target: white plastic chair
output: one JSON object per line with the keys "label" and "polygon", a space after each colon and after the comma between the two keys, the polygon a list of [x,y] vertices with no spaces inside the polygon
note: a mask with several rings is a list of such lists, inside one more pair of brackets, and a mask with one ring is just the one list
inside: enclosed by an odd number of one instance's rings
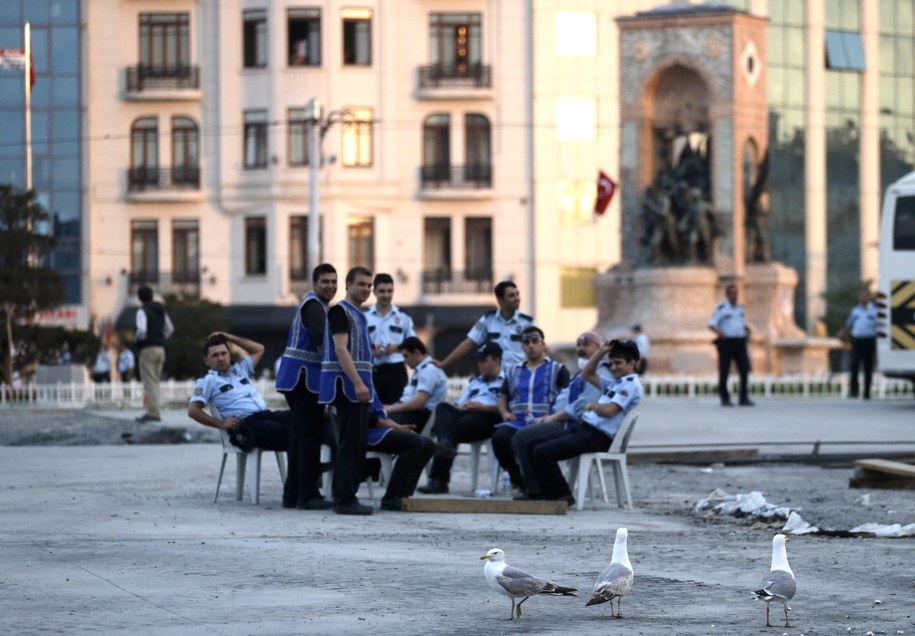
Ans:
{"label": "white plastic chair", "polygon": [[[215,504],[217,501],[227,459],[230,454],[236,455],[236,500],[242,502],[248,461],[250,456],[252,464],[249,475],[249,490],[254,504],[259,504],[261,457],[264,450],[256,447],[250,451],[246,452],[231,444],[229,433],[220,429],[220,437],[222,444],[222,456],[214,500]],[[282,484],[285,484],[286,474],[285,452],[274,450]],[[218,419],[222,419],[218,411],[213,405],[209,403],[208,408],[212,416]]]}
{"label": "white plastic chair", "polygon": [[632,500],[628,475],[626,453],[630,437],[640,414],[638,409],[634,409],[625,416],[608,451],[601,453],[586,453],[569,460],[568,484],[573,485],[575,493],[576,507],[579,511],[583,509],[584,501],[591,489],[590,480],[592,466],[596,466],[602,495],[604,502],[609,502],[604,475],[602,461],[612,462],[618,505],[627,509],[632,509]]}
{"label": "white plastic chair", "polygon": [[493,495],[498,494],[500,485],[501,468],[493,450],[491,439],[487,440],[469,443],[471,452],[471,472],[472,480],[471,491],[476,492],[478,484],[479,471],[481,451],[484,445],[487,447],[487,453],[489,460],[489,468],[491,487],[491,491]]}
{"label": "white plastic chair", "polygon": [[[389,483],[393,469],[393,465],[396,455],[384,452],[376,451],[367,451],[365,458],[366,460],[373,459],[378,459],[381,464],[381,469],[378,481],[379,486]],[[366,481],[369,493],[369,498],[374,498],[372,481],[369,477]]]}

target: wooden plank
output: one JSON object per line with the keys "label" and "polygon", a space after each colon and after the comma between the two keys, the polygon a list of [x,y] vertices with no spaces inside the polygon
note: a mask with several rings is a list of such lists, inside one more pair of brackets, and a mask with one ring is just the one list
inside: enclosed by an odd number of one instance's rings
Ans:
{"label": "wooden plank", "polygon": [[467,497],[463,498],[437,498],[411,497],[403,500],[403,509],[410,512],[463,513],[534,514],[566,515],[569,507],[565,501],[518,501],[507,499],[498,499]]}
{"label": "wooden plank", "polygon": [[915,466],[903,462],[880,459],[859,459],[854,462],[856,468],[871,471],[891,474],[909,478],[915,478]]}
{"label": "wooden plank", "polygon": [[849,481],[849,487],[855,488],[915,489],[915,466],[901,462],[879,459],[860,459],[855,461],[855,472]]}

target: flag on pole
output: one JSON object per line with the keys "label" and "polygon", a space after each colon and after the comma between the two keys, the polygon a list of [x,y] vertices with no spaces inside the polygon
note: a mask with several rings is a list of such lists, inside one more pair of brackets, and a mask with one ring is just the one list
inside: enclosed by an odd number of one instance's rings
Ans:
{"label": "flag on pole", "polygon": [[10,70],[23,71],[28,67],[29,73],[30,87],[34,87],[35,81],[35,75],[34,66],[31,59],[31,53],[29,56],[28,65],[26,62],[25,49],[20,49],[0,48],[0,70]]}
{"label": "flag on pole", "polygon": [[595,203],[594,213],[599,216],[604,214],[616,191],[617,185],[605,172],[599,169],[597,184],[597,195]]}

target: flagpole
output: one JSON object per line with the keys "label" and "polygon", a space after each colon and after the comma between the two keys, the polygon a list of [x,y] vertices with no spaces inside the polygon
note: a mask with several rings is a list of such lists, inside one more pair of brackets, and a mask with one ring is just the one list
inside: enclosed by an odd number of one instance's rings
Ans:
{"label": "flagpole", "polygon": [[31,127],[31,50],[30,23],[26,22],[24,26],[24,56],[25,60],[24,69],[25,111],[25,134],[26,156],[26,190],[31,192],[32,186],[32,150]]}

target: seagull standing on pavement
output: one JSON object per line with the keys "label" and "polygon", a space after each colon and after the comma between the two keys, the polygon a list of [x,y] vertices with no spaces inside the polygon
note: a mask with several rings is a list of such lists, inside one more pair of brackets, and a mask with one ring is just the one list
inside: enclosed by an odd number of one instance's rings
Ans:
{"label": "seagull standing on pavement", "polygon": [[[499,593],[509,597],[512,602],[512,608],[509,620],[521,617],[521,604],[531,596],[539,594],[545,594],[559,596],[575,596],[576,588],[563,587],[549,581],[537,578],[519,569],[506,564],[503,550],[495,548],[490,550],[480,558],[486,561],[484,568],[484,574],[488,584]],[[523,599],[516,603],[517,598]]]}
{"label": "seagull standing on pavement", "polygon": [[[634,573],[629,559],[627,546],[628,538],[628,532],[626,528],[619,528],[616,533],[611,562],[609,566],[602,571],[595,582],[591,599],[586,603],[586,607],[610,601],[611,615],[617,618],[622,618],[620,605],[622,596],[626,594],[631,589],[634,577]],[[613,614],[613,599],[617,599],[617,612]]]}
{"label": "seagull standing on pavement", "polygon": [[792,599],[796,590],[796,579],[787,561],[786,547],[787,537],[783,534],[776,534],[772,542],[772,555],[770,572],[764,578],[759,587],[755,592],[756,598],[766,603],[766,610],[767,628],[772,626],[769,619],[770,603],[776,601],[783,603],[785,618],[785,627],[790,627],[788,616],[789,609],[788,601]]}

